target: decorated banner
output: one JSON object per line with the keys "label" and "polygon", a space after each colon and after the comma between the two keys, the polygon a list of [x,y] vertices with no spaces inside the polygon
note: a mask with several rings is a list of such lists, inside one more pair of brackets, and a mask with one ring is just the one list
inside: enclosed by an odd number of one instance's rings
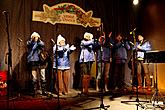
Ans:
{"label": "decorated banner", "polygon": [[101,23],[101,19],[100,18],[96,18],[92,17],[93,13],[93,11],[90,11],[86,12],[78,6],[74,4],[70,3],[62,3],[55,5],[51,7],[45,4],[44,3],[43,8],[44,11],[33,11],[32,21],[38,21],[46,23],[48,22],[54,25],[57,23],[69,24],[80,25],[84,26],[85,27],[89,26],[90,27],[99,27]]}

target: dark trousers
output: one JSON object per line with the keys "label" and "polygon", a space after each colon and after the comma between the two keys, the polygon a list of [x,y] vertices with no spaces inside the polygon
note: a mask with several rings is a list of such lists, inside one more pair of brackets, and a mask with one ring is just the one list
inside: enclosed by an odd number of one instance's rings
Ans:
{"label": "dark trousers", "polygon": [[114,86],[112,86],[114,90],[115,87],[119,87],[117,88],[121,89],[125,87],[125,80],[124,82],[125,74],[125,63],[113,63],[112,67],[112,71],[113,83],[112,81],[113,85]]}
{"label": "dark trousers", "polygon": [[[149,76],[148,65],[145,65],[143,62],[143,60],[137,60],[137,73],[138,85],[140,86],[144,86],[144,83],[147,83],[145,85],[149,86],[150,84],[150,80]],[[147,80],[144,80],[145,79]]]}

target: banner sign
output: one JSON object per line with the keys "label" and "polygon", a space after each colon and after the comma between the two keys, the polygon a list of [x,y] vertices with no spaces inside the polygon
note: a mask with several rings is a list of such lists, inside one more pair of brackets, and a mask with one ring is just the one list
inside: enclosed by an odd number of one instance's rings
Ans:
{"label": "banner sign", "polygon": [[99,27],[101,23],[101,19],[100,18],[96,18],[92,17],[93,13],[93,11],[90,11],[86,12],[78,6],[74,4],[70,3],[62,3],[55,5],[51,7],[45,4],[44,3],[43,8],[44,11],[33,11],[32,20],[33,21],[38,21],[46,23],[48,22],[54,25],[57,23],[69,24],[80,25],[84,26],[85,27],[89,26],[90,27]]}

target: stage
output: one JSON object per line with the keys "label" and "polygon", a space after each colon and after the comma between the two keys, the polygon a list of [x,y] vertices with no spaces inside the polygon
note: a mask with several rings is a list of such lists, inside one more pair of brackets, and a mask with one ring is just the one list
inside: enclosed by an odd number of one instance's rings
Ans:
{"label": "stage", "polygon": [[[20,94],[20,96],[14,96],[9,98],[9,107],[7,107],[11,110],[57,110],[59,106],[60,108],[61,106],[61,110],[93,110],[91,109],[99,110],[100,104],[101,104],[100,93],[95,91],[96,90],[90,89],[90,90],[88,95],[84,95],[78,94],[81,92],[80,91],[72,89],[71,89],[68,95],[64,95],[59,97],[59,101],[58,103],[58,98],[56,94],[52,94],[47,96],[36,95],[38,96],[34,98],[34,97],[24,94]],[[140,102],[141,101],[150,101],[152,96],[153,96],[154,90],[153,90],[150,92],[146,91],[144,88],[139,90],[139,102],[126,102],[122,103],[120,102],[125,101],[136,101],[137,97],[136,96],[136,92],[134,91],[129,90],[125,91],[109,91],[104,93],[103,103],[105,107],[110,106],[106,109],[109,110],[137,110],[137,106],[138,104],[138,109],[141,110],[161,110],[160,108],[156,108],[158,106],[155,106],[155,109],[154,108],[153,103],[149,102]],[[6,96],[1,96],[0,105],[1,110],[6,110],[7,108]],[[158,103],[162,109],[163,110],[164,110],[164,106],[162,103],[162,101],[158,101],[160,102]]]}
{"label": "stage", "polygon": [[[105,32],[105,41],[109,41],[104,45],[110,48],[111,56],[107,61],[110,63],[109,76],[109,81],[108,86],[113,86],[118,81],[122,79],[127,86],[133,86],[134,78],[134,64],[132,60],[132,54],[136,41],[138,41],[138,35],[142,35],[150,43],[152,48],[150,52],[146,52],[151,56],[146,58],[148,61],[143,64],[148,67],[144,69],[149,77],[149,79],[145,77],[143,86],[148,86],[147,82],[152,82],[148,84],[153,87],[151,92],[144,88],[140,88],[138,95],[140,101],[150,101],[146,103],[137,101],[137,97],[136,90],[134,90],[130,87],[126,91],[116,90],[111,90],[103,94],[104,95],[103,100],[104,106],[108,106],[107,110],[162,110],[165,108],[161,101],[157,103],[152,101],[154,95],[158,95],[165,101],[165,75],[164,71],[165,63],[164,57],[165,45],[164,46],[165,38],[161,36],[165,35],[165,18],[164,14],[165,6],[165,0],[140,0],[138,5],[133,4],[133,0],[56,0],[1,0],[0,3],[0,37],[1,35],[0,42],[1,46],[0,51],[0,110],[59,110],[59,106],[63,110],[85,110],[94,109],[98,110],[101,104],[101,94],[95,90],[98,70],[97,65],[98,64],[97,60],[93,61],[90,73],[92,81],[90,87],[89,94],[85,95],[81,95],[80,90],[76,90],[72,88],[80,88],[82,85],[81,63],[79,62],[79,58],[81,51],[81,42],[84,37],[84,33],[88,32],[92,34],[93,41],[98,42],[102,32]],[[28,60],[29,48],[27,42],[32,40],[32,33],[36,31],[39,35],[39,40],[35,43],[38,44],[40,40],[44,42],[44,49],[49,54],[45,73],[45,77],[43,82],[38,78],[39,83],[38,86],[49,91],[53,91],[56,89],[55,85],[59,79],[56,75],[58,68],[54,69],[53,64],[57,58],[55,54],[57,51],[53,52],[53,48],[57,44],[58,36],[61,35],[65,38],[66,44],[73,45],[77,48],[70,56],[70,65],[69,63],[70,72],[68,76],[69,81],[68,85],[70,89],[69,94],[58,97],[55,93],[47,92],[47,96],[37,95],[37,97],[33,97],[30,95],[34,85],[32,70],[31,65]],[[112,42],[110,42],[110,38],[116,42],[116,38],[118,34],[121,34],[123,38],[121,41],[122,46],[128,43],[133,48],[125,50],[128,55],[124,58],[126,64],[123,70],[125,73],[123,78],[115,77],[115,71],[111,71],[117,66],[113,64],[114,58],[113,53],[116,48],[113,48]],[[128,64],[129,60],[131,63],[131,69]],[[133,101],[126,103],[121,103],[124,101]],[[154,94],[155,92],[161,93],[163,94]],[[43,86],[46,81],[46,88]],[[40,65],[36,73],[41,68]],[[86,49],[90,52],[92,49]],[[95,43],[91,47],[95,47]],[[97,49],[93,49],[97,53]],[[154,90],[158,88],[159,91]],[[121,74],[118,71],[117,74]],[[100,49],[102,50],[102,45]]]}

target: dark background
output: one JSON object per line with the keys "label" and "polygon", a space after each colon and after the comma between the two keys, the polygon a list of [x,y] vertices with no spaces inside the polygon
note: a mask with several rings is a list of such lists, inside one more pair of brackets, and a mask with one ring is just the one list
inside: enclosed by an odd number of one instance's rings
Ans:
{"label": "dark background", "polygon": [[[37,22],[32,21],[32,11],[43,11],[43,4],[48,4],[46,5],[52,6],[64,2],[68,2],[73,3],[79,6],[87,12],[88,11],[93,10],[93,17],[97,17],[100,18],[104,25],[104,30],[107,36],[111,30],[113,33],[112,38],[118,33],[122,33],[125,38],[132,40],[130,33],[135,27],[137,29],[136,32],[137,33],[143,34],[145,38],[149,40],[152,44],[153,50],[164,50],[165,48],[164,44],[165,38],[164,39],[165,29],[165,16],[164,12],[165,8],[165,0],[140,0],[140,2],[137,6],[133,6],[132,0],[0,0],[0,46],[1,44],[0,53],[0,70],[7,70],[7,65],[5,62],[5,56],[8,51],[8,46],[6,28],[6,23],[4,14],[1,12],[6,11],[9,13],[9,32],[10,42],[12,50],[12,71],[19,83],[22,88],[26,88],[26,83],[30,78],[28,66],[26,62],[26,54],[27,50],[26,46],[26,42],[30,37],[31,33],[34,31],[38,32],[41,36],[42,39],[45,43],[47,49],[51,57],[52,53],[52,43],[50,39],[52,38],[56,41],[57,34],[62,34],[66,39],[67,43],[77,45],[77,50],[71,54],[71,72],[76,74],[74,67],[75,62],[78,60],[79,48],[78,49],[80,40],[83,36],[84,32],[88,31],[89,32],[93,33],[95,37],[98,36],[96,28],[88,28],[90,27],[85,28],[81,26],[73,25],[59,24],[53,25],[49,23]],[[18,40],[18,37],[22,39],[21,44]],[[49,72],[50,77],[51,75],[51,68]],[[73,75],[71,73],[71,79],[72,79]]]}

